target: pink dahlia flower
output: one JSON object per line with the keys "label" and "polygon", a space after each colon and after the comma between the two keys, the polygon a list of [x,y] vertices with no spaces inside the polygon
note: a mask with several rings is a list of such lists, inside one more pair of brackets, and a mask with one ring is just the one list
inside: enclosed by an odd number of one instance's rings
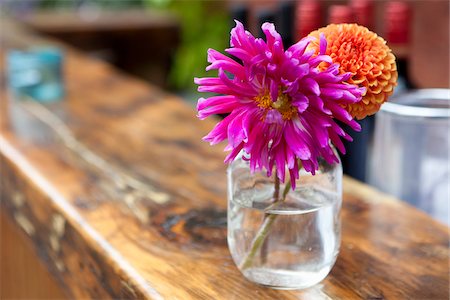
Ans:
{"label": "pink dahlia flower", "polygon": [[314,38],[306,37],[285,51],[279,34],[272,23],[263,23],[262,28],[267,41],[254,37],[238,21],[231,31],[230,47],[224,51],[240,60],[240,62],[212,49],[208,50],[208,70],[217,69],[219,77],[195,78],[195,83],[199,85],[198,91],[221,94],[198,100],[198,118],[203,119],[213,114],[230,113],[203,139],[214,145],[226,139],[228,143],[225,150],[231,151],[224,162],[231,162],[243,149],[247,154],[252,172],[265,169],[270,177],[275,165],[278,178],[284,183],[286,166],[289,171],[293,189],[299,176],[299,166],[303,166],[305,170],[314,174],[318,167],[318,158],[323,157],[329,164],[339,161],[332,150],[331,143],[341,152],[346,153],[340,138],[351,140],[350,136],[334,121],[338,120],[348,125],[355,130],[360,130],[360,126],[343,107],[361,100],[364,88],[342,82],[350,78],[350,73],[340,74],[338,64],[332,63],[331,57],[325,54],[327,46],[325,36],[320,37],[320,52],[316,55],[314,50],[305,51],[308,45]]}

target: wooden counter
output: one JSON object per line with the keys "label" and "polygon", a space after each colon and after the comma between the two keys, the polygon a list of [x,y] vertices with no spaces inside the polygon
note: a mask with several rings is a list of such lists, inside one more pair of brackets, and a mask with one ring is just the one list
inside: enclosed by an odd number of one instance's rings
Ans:
{"label": "wooden counter", "polygon": [[[1,121],[0,148],[1,170],[1,215],[23,241],[22,245],[29,248],[46,268],[58,290],[52,294],[77,299],[103,299],[112,298],[135,299],[449,299],[449,241],[448,228],[413,208],[349,178],[344,178],[344,198],[342,215],[343,231],[341,252],[330,275],[319,285],[303,291],[279,291],[260,287],[244,279],[232,262],[226,243],[226,184],[223,146],[211,147],[200,139],[213,127],[213,121],[198,121],[194,110],[178,98],[121,73],[106,64],[89,59],[69,49],[67,53],[66,68],[67,96],[64,102],[49,105],[27,102],[7,103],[4,72],[1,78]],[[2,50],[13,47],[23,47],[41,40],[11,27],[1,35]],[[9,272],[31,272],[24,265],[25,271],[18,268]],[[4,286],[3,290],[13,290],[14,286]]]}

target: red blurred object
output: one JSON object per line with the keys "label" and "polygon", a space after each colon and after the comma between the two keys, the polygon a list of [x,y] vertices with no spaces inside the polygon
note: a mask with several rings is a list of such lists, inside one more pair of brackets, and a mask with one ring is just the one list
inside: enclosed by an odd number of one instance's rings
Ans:
{"label": "red blurred object", "polygon": [[373,1],[371,0],[351,0],[350,5],[354,13],[354,17],[357,24],[364,26],[370,29],[373,29],[373,18],[374,8]]}
{"label": "red blurred object", "polygon": [[329,20],[328,20],[330,24],[349,23],[354,23],[355,19],[354,15],[350,6],[342,5],[331,5],[329,8]]}
{"label": "red blurred object", "polygon": [[385,14],[386,26],[385,31],[386,38],[390,43],[397,44],[405,44],[409,43],[410,36],[411,16],[411,12],[410,8],[408,4],[404,2],[397,1],[395,2],[390,2],[386,4]]}
{"label": "red blurred object", "polygon": [[296,8],[295,19],[295,28],[296,36],[297,40],[298,40],[306,36],[311,32],[318,29],[322,26],[322,21],[321,4],[319,1],[311,0],[307,0],[303,1],[299,1]]}

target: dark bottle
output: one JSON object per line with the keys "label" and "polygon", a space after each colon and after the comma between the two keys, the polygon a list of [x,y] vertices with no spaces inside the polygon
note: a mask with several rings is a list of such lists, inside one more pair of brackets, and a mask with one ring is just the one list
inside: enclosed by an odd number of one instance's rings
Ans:
{"label": "dark bottle", "polygon": [[257,36],[264,39],[265,35],[263,32],[261,27],[263,23],[267,22],[274,23],[275,19],[274,13],[271,10],[267,9],[261,9],[256,12],[257,26]]}
{"label": "dark bottle", "polygon": [[356,23],[360,25],[364,26],[371,30],[373,30],[374,29],[373,22],[374,9],[373,0],[351,0],[350,3],[350,7],[351,7],[354,14],[355,20]]}
{"label": "dark bottle", "polygon": [[282,37],[285,49],[292,45],[294,42],[294,29],[295,7],[295,2],[292,0],[286,0],[279,3],[276,19],[277,28]]}
{"label": "dark bottle", "polygon": [[329,18],[328,20],[329,24],[353,23],[355,22],[355,17],[351,8],[351,7],[344,5],[331,5],[329,8]]}
{"label": "dark bottle", "polygon": [[305,37],[311,32],[318,29],[322,26],[322,19],[321,4],[319,0],[306,0],[302,1],[298,1],[297,6],[295,12],[295,39],[299,40],[304,37]]}
{"label": "dark bottle", "polygon": [[234,20],[236,20],[242,23],[244,27],[244,28],[248,28],[248,24],[249,12],[248,7],[244,4],[235,4],[230,7],[230,14],[232,22],[232,28],[235,25]]}
{"label": "dark bottle", "polygon": [[393,51],[393,52],[396,57],[397,68],[399,77],[397,87],[394,89],[396,94],[402,93],[408,90],[416,88],[416,86],[409,76],[409,46],[410,38],[411,16],[410,6],[404,2],[396,1],[387,3],[385,9],[385,37],[389,46]]}

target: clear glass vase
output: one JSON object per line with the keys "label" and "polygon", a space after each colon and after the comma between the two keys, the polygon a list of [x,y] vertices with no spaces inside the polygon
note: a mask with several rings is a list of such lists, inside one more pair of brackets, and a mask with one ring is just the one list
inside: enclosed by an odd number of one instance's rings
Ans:
{"label": "clear glass vase", "polygon": [[246,278],[256,283],[278,289],[300,289],[309,287],[323,280],[330,271],[335,262],[340,247],[340,213],[342,198],[342,168],[340,163],[331,165],[322,160],[318,171],[314,177],[302,169],[294,191],[290,187],[290,183],[280,183],[278,193],[275,188],[277,184],[275,174],[268,178],[265,172],[251,173],[248,162],[239,157],[228,167],[228,245],[235,263]]}

